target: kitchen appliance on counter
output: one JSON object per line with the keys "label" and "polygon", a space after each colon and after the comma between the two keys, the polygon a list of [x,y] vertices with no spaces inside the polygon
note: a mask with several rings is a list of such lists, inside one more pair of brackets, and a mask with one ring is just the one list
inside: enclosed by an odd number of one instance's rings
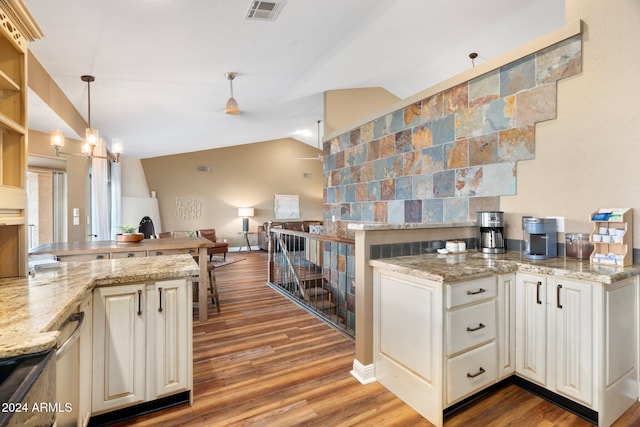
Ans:
{"label": "kitchen appliance on counter", "polygon": [[477,214],[478,236],[478,250],[483,253],[490,254],[505,253],[504,236],[504,221],[503,217],[504,213],[501,211],[478,211]]}
{"label": "kitchen appliance on counter", "polygon": [[584,260],[589,259],[591,254],[593,251],[593,244],[590,243],[589,238],[590,235],[587,233],[565,233],[565,241],[566,257],[571,258],[575,258]]}
{"label": "kitchen appliance on counter", "polygon": [[555,218],[547,218],[523,217],[524,240],[525,248],[524,256],[529,259],[542,259],[553,258],[557,256],[557,227]]}

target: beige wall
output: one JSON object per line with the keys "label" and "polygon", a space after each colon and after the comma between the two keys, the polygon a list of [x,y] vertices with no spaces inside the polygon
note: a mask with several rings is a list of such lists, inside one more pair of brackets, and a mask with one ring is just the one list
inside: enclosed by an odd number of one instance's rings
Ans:
{"label": "beige wall", "polygon": [[536,125],[536,159],[518,163],[517,195],[501,198],[501,209],[506,212],[507,238],[521,238],[520,217],[524,214],[537,216],[558,215],[566,217],[566,231],[590,232],[589,214],[600,207],[630,207],[634,209],[635,239],[634,247],[640,247],[640,113],[638,106],[640,71],[640,39],[638,33],[640,26],[640,2],[633,0],[618,0],[615,7],[598,0],[566,0],[566,21],[584,20],[583,53],[583,72],[558,84],[557,119]]}
{"label": "beige wall", "polygon": [[[300,157],[315,157],[319,150],[293,139],[277,140],[141,160],[150,191],[156,191],[159,204],[163,231],[193,230],[203,228],[215,228],[219,239],[227,238],[231,246],[241,246],[242,221],[237,215],[237,207],[255,207],[255,214],[249,224],[250,232],[256,232],[259,224],[274,218],[273,204],[274,194],[296,194],[300,196],[300,209],[301,219],[322,219],[322,163],[315,160],[296,160]],[[176,218],[176,198],[192,198],[200,203],[201,216],[193,219]],[[211,172],[198,172],[197,166],[211,166]],[[250,235],[251,245],[257,245],[257,235]],[[304,178],[305,173],[313,174],[313,178]]]}
{"label": "beige wall", "polygon": [[[83,156],[69,155],[62,154],[56,159],[63,159],[66,165],[67,181],[67,228],[68,232],[67,241],[82,241],[87,240],[87,233],[88,235],[86,220],[87,213],[85,208],[86,204],[86,189],[89,163]],[[33,155],[46,158],[55,156],[54,151],[50,145],[48,134],[30,130],[28,135],[29,141],[29,156]],[[66,139],[63,151],[69,153],[73,153],[80,154],[81,141]],[[80,225],[72,225],[72,209],[77,207],[80,211]]]}
{"label": "beige wall", "polygon": [[363,117],[382,109],[400,100],[401,99],[383,88],[377,87],[370,88],[347,89],[337,90],[332,90],[324,92],[324,133],[327,134],[339,129],[348,127],[351,123],[356,121]]}

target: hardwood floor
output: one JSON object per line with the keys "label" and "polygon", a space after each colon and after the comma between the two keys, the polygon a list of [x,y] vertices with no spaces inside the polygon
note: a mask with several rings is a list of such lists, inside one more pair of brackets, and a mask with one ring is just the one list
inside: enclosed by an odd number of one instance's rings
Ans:
{"label": "hardwood floor", "polygon": [[[343,426],[432,426],[428,422],[378,383],[362,385],[349,374],[354,356],[354,343],[289,301],[266,285],[266,255],[262,252],[230,253],[230,257],[243,257],[247,259],[215,270],[222,309],[219,315],[210,303],[208,322],[194,321],[194,404],[178,406],[123,422],[121,426]],[[588,422],[514,385],[509,385],[448,418],[445,426],[590,426]],[[636,403],[614,426],[640,425],[640,404]]]}

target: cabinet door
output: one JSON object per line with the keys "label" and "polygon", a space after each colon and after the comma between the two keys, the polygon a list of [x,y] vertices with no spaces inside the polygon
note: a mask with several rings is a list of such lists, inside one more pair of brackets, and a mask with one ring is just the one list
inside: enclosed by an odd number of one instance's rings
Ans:
{"label": "cabinet door", "polygon": [[546,277],[528,274],[516,273],[516,280],[516,364],[516,372],[526,378],[542,385],[546,385],[546,354],[547,350],[546,339],[547,318],[546,313]]}
{"label": "cabinet door", "polygon": [[553,300],[549,307],[553,312],[553,323],[555,331],[555,356],[551,363],[555,363],[555,387],[557,392],[591,407],[593,400],[592,392],[593,382],[593,358],[594,350],[592,336],[593,331],[592,316],[592,284],[558,278],[548,285],[553,288],[550,296]]}
{"label": "cabinet door", "polygon": [[149,286],[149,317],[149,332],[154,337],[152,354],[150,354],[150,380],[155,383],[152,387],[154,388],[153,399],[188,389],[191,363],[190,350],[191,325],[190,310],[191,304],[188,299],[188,282],[184,279],[158,282],[153,285]]}
{"label": "cabinet door", "polygon": [[516,335],[515,320],[515,274],[511,273],[498,276],[497,297],[497,336],[498,358],[498,378],[503,378],[511,375],[515,372],[516,362],[515,340]]}
{"label": "cabinet door", "polygon": [[95,288],[94,299],[93,392],[93,412],[96,413],[131,405],[143,401],[145,397],[145,324],[145,284]]}

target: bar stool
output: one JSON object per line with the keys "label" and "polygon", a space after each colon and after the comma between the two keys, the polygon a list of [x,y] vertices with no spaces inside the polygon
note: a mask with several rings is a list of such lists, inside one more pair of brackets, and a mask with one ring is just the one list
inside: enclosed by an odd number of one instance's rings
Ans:
{"label": "bar stool", "polygon": [[217,312],[220,313],[220,308],[218,292],[216,279],[215,274],[215,265],[213,261],[208,261],[207,267],[209,274],[209,290],[211,293],[212,304],[215,304]]}

